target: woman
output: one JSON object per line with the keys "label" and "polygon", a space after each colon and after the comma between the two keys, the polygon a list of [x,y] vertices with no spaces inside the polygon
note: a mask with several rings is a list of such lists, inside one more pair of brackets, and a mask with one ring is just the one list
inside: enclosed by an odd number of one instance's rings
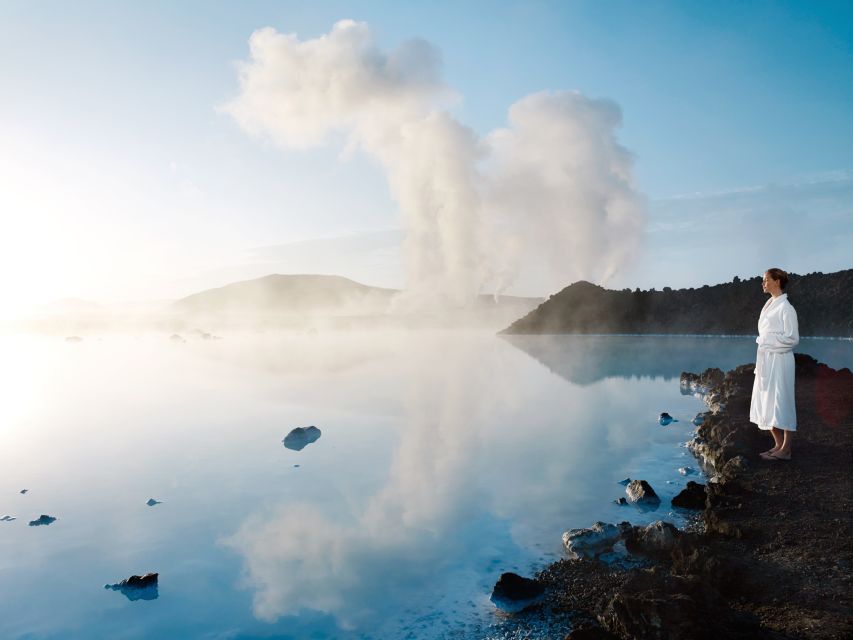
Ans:
{"label": "woman", "polygon": [[774,447],[760,454],[763,459],[773,461],[790,460],[793,434],[796,429],[796,413],[794,389],[795,377],[795,366],[793,349],[799,342],[797,315],[784,292],[788,282],[788,274],[780,269],[770,268],[764,275],[762,283],[763,291],[771,296],[763,308],[759,317],[755,374],[750,410],[750,421],[757,424],[760,429],[770,431],[774,441]]}

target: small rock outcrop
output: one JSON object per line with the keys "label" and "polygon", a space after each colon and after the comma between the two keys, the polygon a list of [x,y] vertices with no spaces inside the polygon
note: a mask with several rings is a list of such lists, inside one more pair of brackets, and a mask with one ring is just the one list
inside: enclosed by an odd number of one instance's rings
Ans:
{"label": "small rock outcrop", "polygon": [[29,522],[29,526],[38,526],[49,525],[58,519],[49,515],[43,514],[37,519]]}
{"label": "small rock outcrop", "polygon": [[675,419],[668,413],[664,412],[659,415],[659,424],[662,426],[667,426],[674,422],[679,422]]}
{"label": "small rock outcrop", "polygon": [[282,440],[285,447],[292,450],[299,451],[320,438],[321,430],[314,426],[310,426],[305,428],[299,427],[294,429]]}
{"label": "small rock outcrop", "polygon": [[104,585],[105,589],[122,592],[130,601],[143,600],[152,600],[158,598],[158,573],[148,573],[141,576],[137,575],[133,575],[115,584],[108,584]]}
{"label": "small rock outcrop", "polygon": [[163,503],[153,498],[150,498],[145,504],[150,507]]}
{"label": "small rock outcrop", "polygon": [[599,521],[595,523],[589,528],[572,529],[563,533],[563,543],[570,556],[575,559],[586,558],[590,559],[600,555],[612,549],[613,545],[621,538],[621,531],[617,526]]}
{"label": "small rock outcrop", "polygon": [[626,492],[629,502],[636,504],[653,506],[660,504],[660,499],[649,483],[644,480],[633,480],[626,486]]}
{"label": "small rock outcrop", "polygon": [[641,553],[647,555],[665,555],[670,553],[681,533],[674,525],[660,520],[643,527],[633,527],[625,532],[624,536],[626,549],[632,553]]}
{"label": "small rock outcrop", "polygon": [[706,496],[705,485],[692,481],[688,481],[686,488],[684,489],[672,499],[672,505],[677,507],[689,509],[704,509],[706,500]]}
{"label": "small rock outcrop", "polygon": [[516,613],[538,604],[544,599],[545,587],[536,580],[523,577],[513,573],[503,573],[495,585],[490,598],[491,602],[502,611],[509,613]]}
{"label": "small rock outcrop", "polygon": [[3,517],[0,517],[0,522],[10,522],[16,520],[16,518],[8,515],[4,515]]}

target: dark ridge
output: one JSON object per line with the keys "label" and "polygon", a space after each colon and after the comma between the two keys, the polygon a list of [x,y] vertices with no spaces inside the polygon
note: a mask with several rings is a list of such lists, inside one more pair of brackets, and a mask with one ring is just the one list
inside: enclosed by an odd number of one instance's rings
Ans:
{"label": "dark ridge", "polygon": [[[576,282],[551,297],[537,308],[515,322],[502,332],[508,334],[647,334],[756,335],[758,315],[767,297],[762,291],[760,276],[745,280],[735,277],[732,282],[703,287],[674,290],[666,286],[663,290],[611,290],[583,281]],[[853,268],[828,274],[817,272],[805,275],[791,274],[786,293],[798,313],[800,336],[853,337]]]}

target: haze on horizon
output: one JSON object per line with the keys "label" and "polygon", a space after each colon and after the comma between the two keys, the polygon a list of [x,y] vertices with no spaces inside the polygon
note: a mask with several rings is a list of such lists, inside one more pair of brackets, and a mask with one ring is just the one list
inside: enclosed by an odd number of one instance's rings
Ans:
{"label": "haze on horizon", "polygon": [[853,234],[853,94],[853,9],[841,3],[779,3],[750,6],[734,3],[687,7],[680,4],[528,3],[402,6],[379,2],[303,7],[297,3],[252,2],[212,9],[206,3],[156,4],[43,2],[0,5],[0,80],[8,90],[0,104],[0,292],[0,316],[31,305],[67,297],[108,302],[174,299],[214,286],[275,273],[338,274],[369,285],[410,289],[453,297],[498,290],[517,295],[545,296],[580,278],[620,287],[693,286],[755,275],[771,264],[801,273],[849,268]]}

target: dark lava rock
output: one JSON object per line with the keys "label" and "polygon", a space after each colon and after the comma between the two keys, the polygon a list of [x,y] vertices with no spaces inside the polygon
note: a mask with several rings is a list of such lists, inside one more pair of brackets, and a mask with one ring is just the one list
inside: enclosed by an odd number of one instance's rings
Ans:
{"label": "dark lava rock", "polygon": [[660,499],[646,480],[632,480],[626,488],[626,493],[630,502],[637,504],[656,505],[660,503]]}
{"label": "dark lava rock", "polygon": [[44,514],[42,514],[38,519],[29,522],[29,526],[36,526],[49,525],[54,522],[57,518]]}
{"label": "dark lava rock", "polygon": [[627,478],[620,481],[618,481],[618,484],[625,486],[626,486],[631,482],[631,478]]}
{"label": "dark lava rock", "polygon": [[694,392],[705,393],[722,384],[724,380],[725,376],[724,372],[718,368],[709,368],[699,375],[688,372],[682,372],[680,376],[680,386],[689,389]]}
{"label": "dark lava rock", "polygon": [[163,503],[153,498],[150,498],[145,504],[150,507]]}
{"label": "dark lava rock", "polygon": [[308,445],[318,440],[321,435],[321,431],[316,426],[310,426],[306,428],[298,427],[294,429],[284,438],[283,443],[285,447],[292,450],[299,451]]}
{"label": "dark lava rock", "polygon": [[689,509],[704,509],[706,498],[705,485],[692,481],[688,481],[686,488],[672,499],[672,505],[677,507]]}
{"label": "dark lava rock", "polygon": [[573,558],[593,558],[611,549],[621,536],[621,531],[617,526],[599,521],[595,523],[589,528],[577,528],[564,532],[562,537],[565,548]]}
{"label": "dark lava rock", "polygon": [[500,577],[494,588],[490,598],[497,608],[508,613],[516,613],[540,603],[544,599],[545,587],[536,580],[525,578],[514,573],[504,573]]}
{"label": "dark lava rock", "polygon": [[4,515],[1,519],[0,517],[0,522],[10,522],[16,520],[16,518],[8,515]]}
{"label": "dark lava rock", "polygon": [[626,549],[632,553],[640,553],[653,556],[665,556],[670,553],[681,533],[676,527],[669,523],[662,521],[656,521],[644,527],[636,526],[625,532],[624,537]]}
{"label": "dark lava rock", "polygon": [[616,502],[614,503],[621,505],[627,505],[628,503],[627,499],[625,497],[621,497],[613,501]]}
{"label": "dark lava rock", "polygon": [[659,417],[659,422],[661,426],[666,426],[674,422],[678,422],[678,420],[674,419],[671,415],[666,412],[662,412]]}
{"label": "dark lava rock", "polygon": [[28,489],[22,489],[20,492],[20,494],[26,494],[28,491]]}
{"label": "dark lava rock", "polygon": [[134,575],[115,584],[108,584],[103,587],[107,589],[120,592],[132,601],[141,600],[152,600],[158,598],[158,573],[148,573],[142,576]]}

